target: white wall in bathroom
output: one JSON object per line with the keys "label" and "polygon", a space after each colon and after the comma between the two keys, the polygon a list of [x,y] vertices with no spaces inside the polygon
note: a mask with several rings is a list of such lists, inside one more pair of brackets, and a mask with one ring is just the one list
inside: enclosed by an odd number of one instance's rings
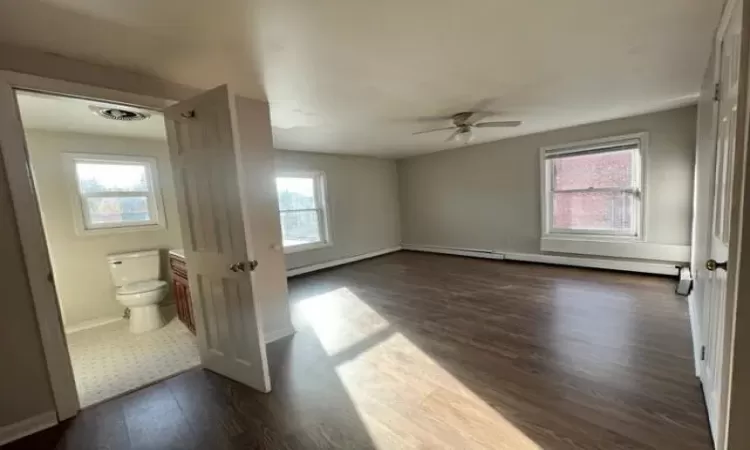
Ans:
{"label": "white wall in bathroom", "polygon": [[[122,316],[123,307],[115,298],[106,258],[108,254],[154,248],[165,249],[162,253],[162,280],[168,277],[166,249],[182,247],[167,141],[28,130],[26,136],[29,153],[52,263],[65,329],[75,328]],[[148,231],[124,232],[100,235],[80,236],[76,234],[71,194],[67,186],[62,167],[62,154],[67,152],[82,153],[150,156],[157,159],[166,219],[166,229]]]}

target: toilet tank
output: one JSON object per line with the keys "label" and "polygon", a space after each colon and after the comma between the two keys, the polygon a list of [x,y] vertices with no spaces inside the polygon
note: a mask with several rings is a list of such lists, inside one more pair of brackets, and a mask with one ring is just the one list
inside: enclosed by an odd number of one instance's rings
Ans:
{"label": "toilet tank", "polygon": [[109,255],[107,260],[114,285],[118,287],[133,283],[159,279],[160,265],[159,250],[147,250],[142,251]]}

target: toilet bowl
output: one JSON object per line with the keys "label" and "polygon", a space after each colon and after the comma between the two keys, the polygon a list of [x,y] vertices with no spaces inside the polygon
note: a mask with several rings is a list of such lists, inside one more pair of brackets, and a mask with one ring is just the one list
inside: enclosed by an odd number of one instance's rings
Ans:
{"label": "toilet bowl", "polygon": [[129,323],[130,331],[134,333],[141,333],[154,330],[163,326],[164,322],[159,309],[159,304],[165,296],[167,289],[167,282],[159,280],[160,257],[158,249],[111,255],[107,258],[110,267],[110,271],[115,288],[115,297],[123,306],[129,308]]}
{"label": "toilet bowl", "polygon": [[159,310],[159,304],[166,294],[167,283],[160,280],[151,280],[149,281],[137,282],[119,287],[116,291],[116,299],[122,304],[130,310],[130,317],[129,328],[132,333],[141,333],[158,329],[164,325],[164,321]]}

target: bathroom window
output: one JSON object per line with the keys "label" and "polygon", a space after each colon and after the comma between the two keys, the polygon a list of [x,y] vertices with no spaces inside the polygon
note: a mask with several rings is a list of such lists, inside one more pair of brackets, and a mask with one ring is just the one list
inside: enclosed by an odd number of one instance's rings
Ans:
{"label": "bathroom window", "polygon": [[156,162],[154,158],[142,157],[68,154],[67,157],[75,189],[75,207],[80,213],[77,218],[77,226],[79,233],[103,232],[121,230],[142,230],[161,227],[163,223],[163,215],[158,188]]}
{"label": "bathroom window", "polygon": [[330,245],[327,215],[327,207],[325,195],[325,181],[324,174],[319,172],[311,173],[288,173],[277,175],[276,182],[284,250],[288,253],[312,249]]}

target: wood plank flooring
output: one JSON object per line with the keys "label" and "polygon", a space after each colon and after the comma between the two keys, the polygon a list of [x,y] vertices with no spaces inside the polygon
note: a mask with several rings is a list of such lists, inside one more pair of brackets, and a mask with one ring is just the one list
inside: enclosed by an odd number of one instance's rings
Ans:
{"label": "wood plank flooring", "polygon": [[686,302],[673,294],[674,283],[669,279],[609,272],[402,252],[290,280],[296,336],[268,345],[274,392],[264,395],[212,373],[197,369],[81,412],[74,420],[12,444],[7,449],[245,449],[348,448],[352,449],[469,448],[514,449],[711,449],[711,444],[699,384],[694,375]]}

